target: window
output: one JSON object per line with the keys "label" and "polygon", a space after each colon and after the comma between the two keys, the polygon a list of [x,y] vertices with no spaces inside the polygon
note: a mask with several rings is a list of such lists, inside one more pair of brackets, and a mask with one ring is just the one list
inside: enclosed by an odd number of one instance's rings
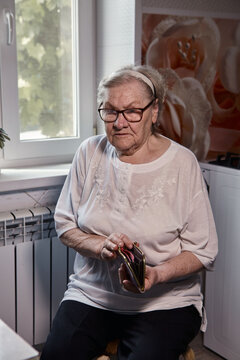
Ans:
{"label": "window", "polygon": [[11,141],[6,143],[0,164],[32,164],[56,161],[70,161],[81,141],[93,133],[93,120],[95,113],[95,88],[94,23],[94,0],[1,0],[0,7],[1,16],[0,21],[1,42],[0,55],[1,91],[1,125],[10,136]]}

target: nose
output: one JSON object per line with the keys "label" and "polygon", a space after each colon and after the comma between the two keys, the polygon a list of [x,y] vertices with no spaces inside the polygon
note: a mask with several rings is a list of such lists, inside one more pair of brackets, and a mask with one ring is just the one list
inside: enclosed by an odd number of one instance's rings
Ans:
{"label": "nose", "polygon": [[122,113],[119,113],[118,116],[117,120],[114,123],[114,127],[118,128],[116,129],[121,129],[128,126],[128,122],[125,118]]}

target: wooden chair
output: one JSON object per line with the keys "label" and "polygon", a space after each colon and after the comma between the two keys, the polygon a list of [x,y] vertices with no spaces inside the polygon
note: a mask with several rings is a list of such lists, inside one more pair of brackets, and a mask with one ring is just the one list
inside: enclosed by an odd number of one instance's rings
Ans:
{"label": "wooden chair", "polygon": [[182,356],[184,360],[195,360],[195,354],[193,350],[189,345],[186,350],[182,355]]}
{"label": "wooden chair", "polygon": [[[119,340],[118,339],[108,343],[108,344],[103,355],[99,356],[96,360],[107,360],[116,359],[117,349],[119,342]],[[185,360],[195,360],[195,355],[193,349],[189,346],[188,346],[185,352],[181,355],[180,359],[182,358]]]}

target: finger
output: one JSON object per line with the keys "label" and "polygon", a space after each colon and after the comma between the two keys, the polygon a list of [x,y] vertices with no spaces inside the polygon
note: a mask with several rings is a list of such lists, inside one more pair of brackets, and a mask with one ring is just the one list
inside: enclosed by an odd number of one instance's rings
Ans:
{"label": "finger", "polygon": [[106,246],[103,246],[102,250],[101,251],[101,258],[105,260],[112,259],[116,258],[116,253],[117,252],[113,251]]}
{"label": "finger", "polygon": [[124,264],[121,264],[119,270],[118,269],[119,281],[122,285],[123,283],[123,282],[126,278],[127,280],[127,275],[126,268]]}
{"label": "finger", "polygon": [[135,285],[129,280],[123,280],[122,284],[125,290],[126,289],[128,291],[134,292],[135,293],[139,293],[139,291]]}
{"label": "finger", "polygon": [[127,280],[126,278],[127,274],[126,268],[124,264],[121,264],[121,265],[118,271],[119,279],[120,285],[121,283],[122,290],[127,291],[129,290],[126,287],[125,289],[124,282],[124,281],[128,281]]}
{"label": "finger", "polygon": [[129,291],[136,293],[139,293],[139,291],[134,285],[128,277],[128,273],[124,264],[121,264],[121,265],[118,272],[119,276],[119,281],[123,289]]}
{"label": "finger", "polygon": [[118,233],[112,233],[107,239],[114,247],[116,250],[120,245],[120,247],[124,246],[124,241],[122,239],[122,235],[124,234]]}
{"label": "finger", "polygon": [[111,239],[107,238],[104,243],[103,246],[103,248],[105,248],[109,251],[113,252],[117,250],[118,249],[118,245],[114,242]]}
{"label": "finger", "polygon": [[109,240],[118,246],[121,247],[125,246],[130,249],[133,247],[133,243],[126,234],[120,233],[112,233],[107,239]]}
{"label": "finger", "polygon": [[124,267],[125,267],[122,263],[120,267],[118,270],[119,282],[121,286],[122,290],[127,291],[124,287],[123,284],[123,282],[125,278],[125,271]]}
{"label": "finger", "polygon": [[129,238],[128,236],[124,234],[120,234],[120,238],[123,242],[126,247],[130,249],[132,249],[133,245],[133,243]]}

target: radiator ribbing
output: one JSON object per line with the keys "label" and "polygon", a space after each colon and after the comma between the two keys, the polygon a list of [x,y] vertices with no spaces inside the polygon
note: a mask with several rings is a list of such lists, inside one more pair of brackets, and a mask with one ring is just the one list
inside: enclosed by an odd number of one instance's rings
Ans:
{"label": "radiator ribbing", "polygon": [[75,252],[62,244],[56,236],[53,217],[54,213],[54,206],[4,212],[0,212],[0,317],[4,321],[30,344],[35,345],[43,343],[50,329],[52,320],[65,291],[69,275],[72,271]]}

